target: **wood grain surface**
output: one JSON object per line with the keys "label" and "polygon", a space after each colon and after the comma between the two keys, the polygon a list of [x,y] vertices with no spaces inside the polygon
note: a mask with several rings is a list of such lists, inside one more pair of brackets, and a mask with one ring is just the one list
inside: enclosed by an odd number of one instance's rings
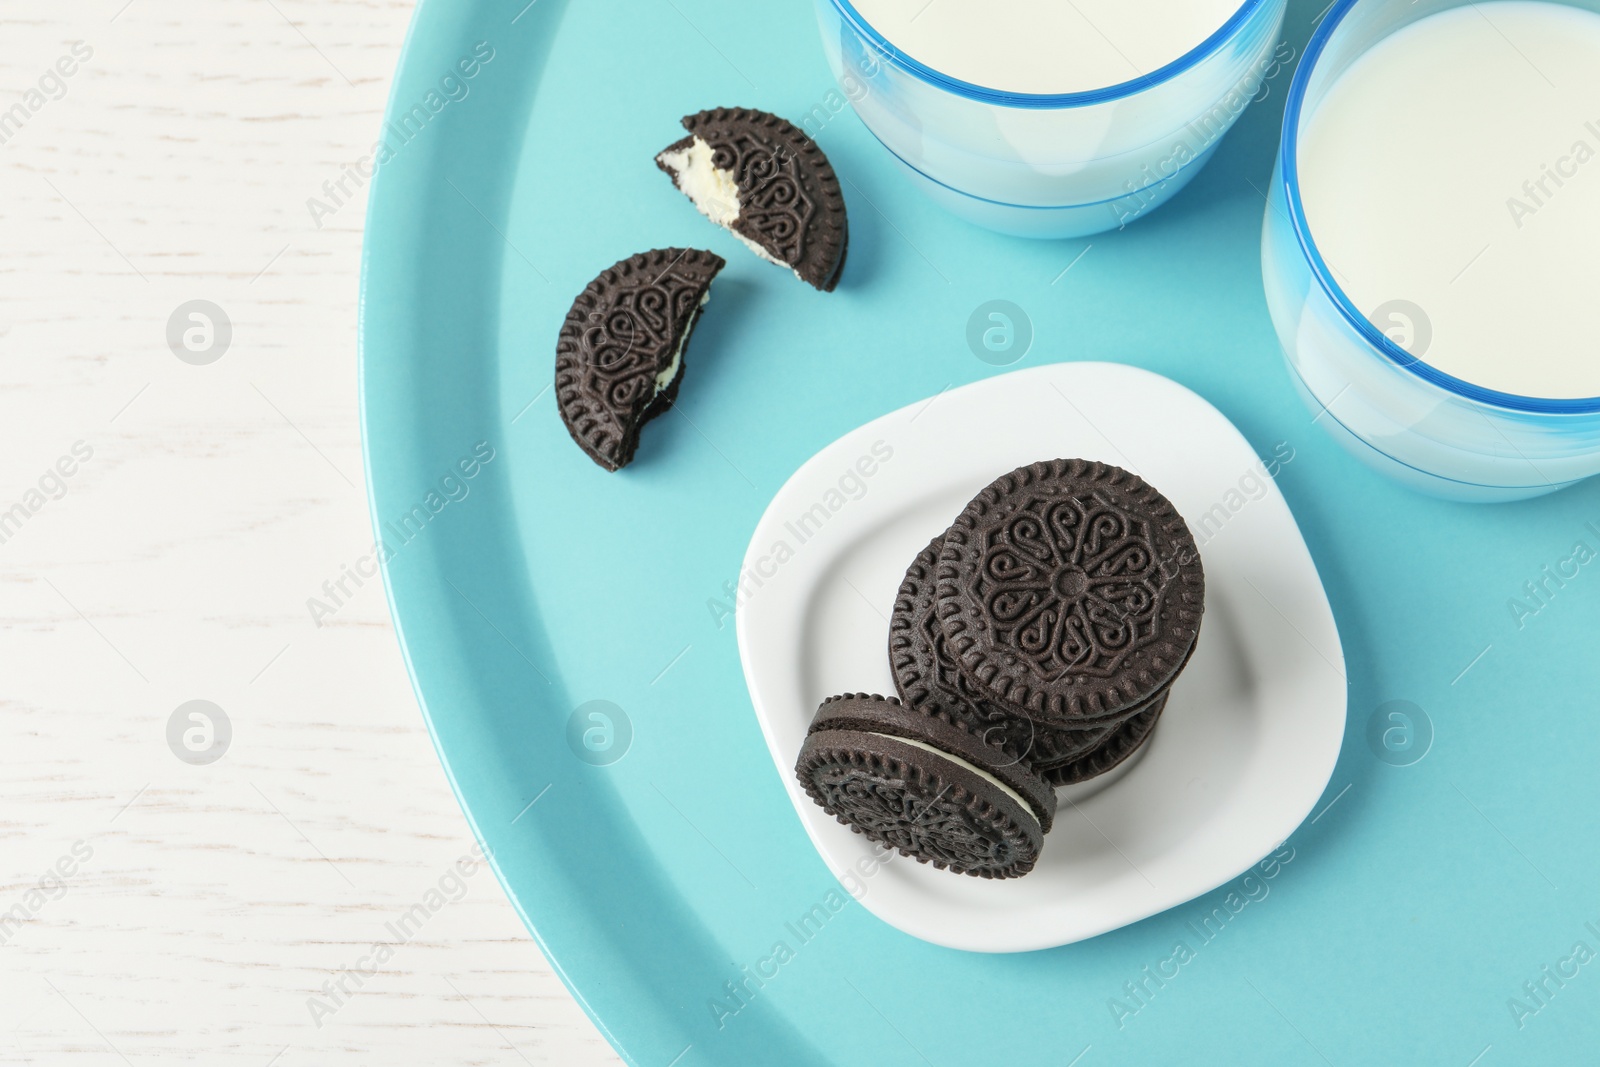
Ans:
{"label": "wood grain surface", "polygon": [[[0,679],[0,1063],[221,1065],[618,1063],[543,959],[488,870],[471,860],[472,840],[427,738],[376,581],[344,578],[370,544],[357,421],[356,303],[365,191],[317,227],[305,203],[371,145],[412,5],[399,0],[0,0]],[[175,356],[168,321],[194,299],[222,308],[233,333],[219,359],[199,364]],[[232,734],[220,760],[188,763],[218,748],[222,716],[168,722],[195,699],[220,707]],[[314,619],[307,602],[343,577],[347,594],[331,617]],[[205,321],[179,316],[193,345],[206,349]]]}

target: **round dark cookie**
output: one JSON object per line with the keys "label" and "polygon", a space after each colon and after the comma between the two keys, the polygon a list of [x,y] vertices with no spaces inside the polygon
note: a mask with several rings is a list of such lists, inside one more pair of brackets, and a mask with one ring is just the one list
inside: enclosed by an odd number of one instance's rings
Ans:
{"label": "round dark cookie", "polygon": [[852,730],[821,730],[808,735],[795,765],[797,777],[809,796],[844,825],[907,856],[943,869],[989,879],[1021,877],[1035,866],[1043,841],[1043,831],[1033,814],[998,787],[961,764],[893,737]]}
{"label": "round dark cookie", "polygon": [[1125,723],[1121,722],[1084,728],[1066,728],[1036,724],[1020,717],[1017,721],[1028,724],[1018,729],[1031,729],[1036,739],[1030,744],[1028,763],[1033,770],[1052,785],[1061,784],[1051,781],[1050,775],[1054,769],[1074,762],[1088,755],[1098,746],[1106,742]]}
{"label": "round dark cookie", "polygon": [[865,694],[846,694],[825,699],[814,718],[808,732],[845,731],[884,734],[932,746],[990,775],[1025,799],[1046,834],[1051,829],[1056,803],[1052,788],[1025,761],[1012,757],[978,732],[907,706],[897,699]]}
{"label": "round dark cookie", "polygon": [[990,699],[1032,719],[1056,725],[1103,724],[1126,718],[1172,682],[1195,646],[1204,604],[1204,575],[1194,538],[1169,500],[1138,477],[1113,465],[1081,460],[1054,460],[1017,468],[982,490],[947,530],[937,570],[937,611],[949,650],[960,668]]}
{"label": "round dark cookie", "polygon": [[1090,780],[1108,772],[1126,760],[1144,744],[1151,735],[1166,705],[1168,693],[1164,690],[1146,708],[1118,726],[1109,729],[1104,740],[1086,753],[1052,766],[1035,766],[1035,770],[1054,788]]}
{"label": "round dark cookie", "polygon": [[[1077,735],[1093,734],[1093,739],[1080,751],[1063,759],[1037,760],[1032,762],[1033,769],[1055,788],[1084,781],[1109,771],[1134,752],[1149,735],[1166,704],[1171,688],[1170,683],[1143,705],[1124,714],[1110,725],[1061,732]],[[1186,666],[1193,653],[1193,645],[1174,675],[1174,680]],[[1112,755],[1120,750],[1122,755]]]}
{"label": "round dark cookie", "polygon": [[587,455],[608,471],[616,471],[633,459],[642,426],[672,406],[682,379],[688,342],[714,278],[725,265],[724,259],[708,251],[672,248],[641,253],[619,262],[592,280],[570,308],[558,337],[554,387],[560,414],[572,438]]}
{"label": "round dark cookie", "polygon": [[731,175],[738,193],[739,213],[728,227],[795,271],[803,280],[822,291],[834,290],[842,271],[848,243],[847,213],[839,181],[825,154],[804,131],[779,116],[749,108],[715,108],[684,117],[681,123],[690,135],[657,155],[658,166],[679,184],[679,175],[664,157],[688,150],[697,138],[711,147],[712,166]]}
{"label": "round dark cookie", "polygon": [[1027,760],[1036,770],[1042,765],[1056,765],[1084,754],[1111,732],[1111,726],[1079,731],[1037,724],[990,700],[960,669],[948,651],[936,611],[934,574],[943,539],[942,534],[922,550],[907,569],[896,599],[890,621],[889,660],[897,691],[904,704],[983,738],[1013,760]]}

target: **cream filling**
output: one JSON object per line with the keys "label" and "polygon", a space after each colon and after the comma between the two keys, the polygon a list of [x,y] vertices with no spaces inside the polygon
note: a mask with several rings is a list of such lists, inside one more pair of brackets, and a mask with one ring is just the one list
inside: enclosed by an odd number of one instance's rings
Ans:
{"label": "cream filling", "polygon": [[1038,816],[1031,804],[1010,787],[986,771],[973,765],[962,758],[920,741],[894,735],[871,732],[871,736],[889,739],[929,752],[955,763],[997,788],[1016,803],[1020,808],[1037,822]]}
{"label": "cream filling", "polygon": [[670,386],[681,370],[683,356],[688,339],[697,320],[701,309],[709,302],[710,292],[708,288],[699,301],[699,305],[682,332],[670,363],[656,376],[652,400]]}
{"label": "cream filling", "polygon": [[[776,258],[758,244],[731,228],[740,216],[741,206],[737,184],[732,172],[714,166],[712,146],[697,136],[689,147],[680,151],[663,151],[657,159],[672,170],[677,185],[703,215],[726,230],[764,261],[788,268],[788,264]],[[798,279],[798,271],[793,271]]]}
{"label": "cream filling", "polygon": [[730,226],[740,216],[740,204],[736,182],[732,173],[714,166],[712,148],[702,139],[696,136],[689,147],[680,151],[663,151],[658,160],[673,170],[677,186],[707,218],[721,226]]}

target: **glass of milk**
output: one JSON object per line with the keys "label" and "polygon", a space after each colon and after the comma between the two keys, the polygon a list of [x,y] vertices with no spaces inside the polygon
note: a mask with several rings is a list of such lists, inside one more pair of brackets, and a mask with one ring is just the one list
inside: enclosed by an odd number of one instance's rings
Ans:
{"label": "glass of milk", "polygon": [[1547,493],[1600,472],[1600,341],[1594,328],[1600,308],[1600,0],[1339,0],[1320,24],[1293,80],[1263,234],[1263,273],[1268,304],[1293,377],[1317,422],[1377,469],[1434,495],[1466,500],[1510,500]]}
{"label": "glass of milk", "polygon": [[953,212],[1001,232],[1038,237],[1073,237],[1120,228],[1150,212],[1181,189],[1203,166],[1235,119],[1293,54],[1277,40],[1287,0],[963,0],[816,0],[825,50],[839,87],[863,121],[915,183]]}

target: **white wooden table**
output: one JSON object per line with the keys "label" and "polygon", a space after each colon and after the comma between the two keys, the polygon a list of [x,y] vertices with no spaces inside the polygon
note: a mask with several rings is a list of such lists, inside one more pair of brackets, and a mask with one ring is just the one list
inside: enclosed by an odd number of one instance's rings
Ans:
{"label": "white wooden table", "polygon": [[[307,606],[371,546],[356,419],[355,310],[365,191],[318,228],[305,203],[370,147],[412,6],[409,0],[0,0],[0,749],[0,1063],[205,1065],[615,1063],[616,1058],[549,969],[486,868],[453,873],[473,843],[424,732],[376,579],[365,582],[319,627]],[[222,308],[233,328],[226,352],[203,366],[178,358],[168,343],[168,318],[197,298]],[[221,707],[233,734],[220,760],[192,763],[217,748],[221,733],[186,715],[171,746],[168,719],[192,699]],[[426,915],[382,963],[371,954],[408,912]]]}

